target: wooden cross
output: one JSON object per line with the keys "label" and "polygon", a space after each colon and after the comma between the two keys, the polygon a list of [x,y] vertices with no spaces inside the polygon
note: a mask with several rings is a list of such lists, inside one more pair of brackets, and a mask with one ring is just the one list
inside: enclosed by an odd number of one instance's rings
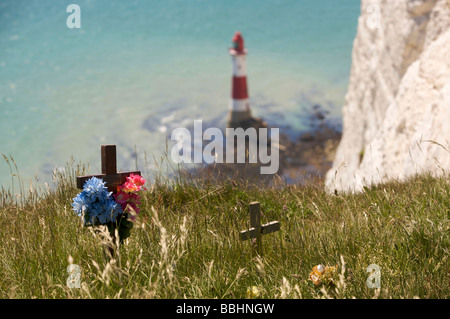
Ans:
{"label": "wooden cross", "polygon": [[251,202],[250,205],[250,229],[245,231],[240,231],[240,238],[242,241],[250,239],[256,239],[256,248],[259,255],[261,255],[262,251],[262,235],[271,233],[280,230],[280,223],[277,221],[275,221],[262,225],[260,219],[261,214],[260,209],[260,202]]}
{"label": "wooden cross", "polygon": [[91,178],[96,177],[103,180],[106,184],[105,185],[108,189],[108,191],[115,193],[117,192],[117,186],[121,185],[126,182],[126,179],[130,174],[141,175],[141,171],[121,172],[117,173],[116,156],[116,145],[101,145],[101,158],[102,174],[96,175],[81,176],[77,176],[76,180],[77,184],[77,188],[82,189],[85,182]]}

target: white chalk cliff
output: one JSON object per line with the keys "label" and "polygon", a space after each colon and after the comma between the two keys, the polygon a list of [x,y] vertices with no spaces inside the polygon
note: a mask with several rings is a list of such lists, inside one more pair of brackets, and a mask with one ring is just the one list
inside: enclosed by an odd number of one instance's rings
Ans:
{"label": "white chalk cliff", "polygon": [[326,187],[330,192],[335,190],[349,192],[361,191],[364,186],[374,185],[393,179],[402,180],[418,173],[429,172],[436,176],[450,173],[450,0],[362,0],[356,38],[353,45],[351,76],[343,110],[343,135],[335,156],[333,166],[326,175]]}

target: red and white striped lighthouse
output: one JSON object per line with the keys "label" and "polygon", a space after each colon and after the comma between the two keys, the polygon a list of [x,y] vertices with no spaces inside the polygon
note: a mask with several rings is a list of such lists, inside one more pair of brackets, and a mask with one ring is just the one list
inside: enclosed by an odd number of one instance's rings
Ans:
{"label": "red and white striped lighthouse", "polygon": [[244,39],[239,31],[235,33],[235,34],[232,40],[233,44],[233,48],[229,48],[229,52],[232,57],[232,70],[233,74],[232,81],[232,89],[228,115],[227,127],[232,128],[247,126],[245,123],[252,119],[251,114],[247,86],[247,79],[246,58],[247,50],[244,46]]}

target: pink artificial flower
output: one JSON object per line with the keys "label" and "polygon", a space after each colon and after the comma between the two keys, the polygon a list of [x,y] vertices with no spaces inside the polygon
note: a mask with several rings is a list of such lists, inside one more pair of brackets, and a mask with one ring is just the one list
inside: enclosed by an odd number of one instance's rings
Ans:
{"label": "pink artificial flower", "polygon": [[140,196],[136,193],[131,193],[129,194],[129,198],[128,202],[130,202],[140,204]]}
{"label": "pink artificial flower", "polygon": [[135,192],[139,190],[139,188],[133,183],[128,181],[118,187],[119,191],[128,192],[128,193],[133,192]]}
{"label": "pink artificial flower", "polygon": [[131,182],[140,188],[141,187],[145,184],[146,181],[142,176],[134,174],[130,174],[127,178],[128,181]]}
{"label": "pink artificial flower", "polygon": [[116,194],[114,194],[115,201],[121,204],[123,204],[127,202],[130,198],[130,194],[129,194],[125,192],[121,191]]}
{"label": "pink artificial flower", "polygon": [[126,189],[130,192],[136,192],[140,190],[140,187],[139,187],[134,183],[130,181],[127,181],[125,184]]}
{"label": "pink artificial flower", "polygon": [[140,210],[139,205],[141,204],[140,197],[137,192],[141,190],[143,185],[145,184],[146,180],[139,175],[134,174],[130,174],[126,179],[128,180],[123,184],[117,187],[117,194],[114,195],[114,197],[121,206],[124,211],[133,212],[129,217],[134,221],[135,219],[135,215],[139,213]]}

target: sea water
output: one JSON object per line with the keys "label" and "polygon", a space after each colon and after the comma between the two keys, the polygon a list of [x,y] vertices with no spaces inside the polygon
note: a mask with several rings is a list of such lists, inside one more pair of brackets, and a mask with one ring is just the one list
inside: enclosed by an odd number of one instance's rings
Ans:
{"label": "sea water", "polygon": [[[70,159],[90,165],[90,173],[100,173],[100,144],[117,144],[118,170],[153,169],[153,158],[159,159],[170,144],[170,132],[177,127],[193,127],[193,121],[198,119],[220,128],[225,127],[231,88],[231,58],[228,52],[234,32],[241,31],[247,50],[248,87],[253,115],[263,118],[272,126],[289,128],[291,133],[308,130],[307,111],[317,103],[329,112],[329,119],[339,125],[350,72],[352,45],[360,12],[360,0],[138,0],[134,1],[116,0],[0,0],[0,153],[14,158],[26,186],[29,181],[50,182],[54,170],[63,167]],[[66,7],[73,2],[80,7],[81,28],[68,28]],[[8,164],[0,157],[0,185],[8,189],[12,183]]]}

